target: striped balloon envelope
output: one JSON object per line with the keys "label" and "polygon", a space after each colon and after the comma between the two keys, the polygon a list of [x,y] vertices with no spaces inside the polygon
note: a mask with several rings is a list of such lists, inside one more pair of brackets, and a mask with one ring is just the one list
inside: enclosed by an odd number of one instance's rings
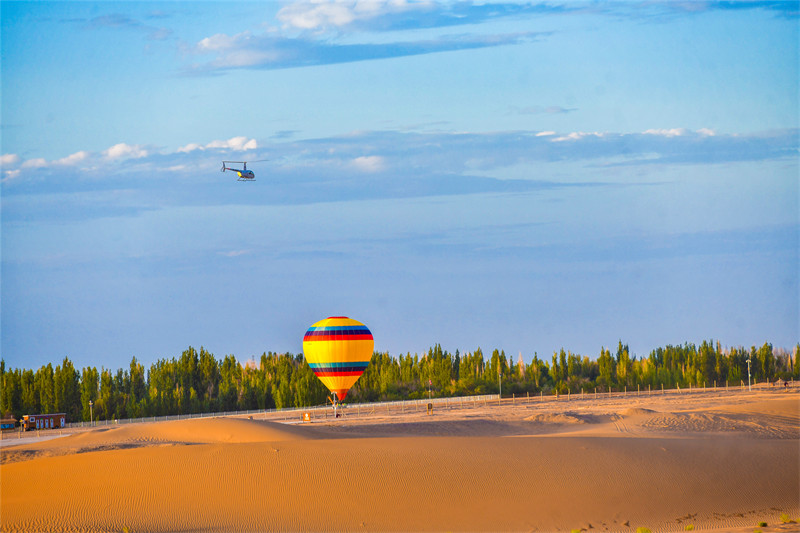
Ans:
{"label": "striped balloon envelope", "polygon": [[370,361],[374,348],[374,341],[370,330],[362,323],[347,317],[329,317],[312,325],[305,334],[303,341],[303,349],[306,360],[315,374],[331,392],[336,394],[337,401],[342,401],[349,390],[363,373]]}

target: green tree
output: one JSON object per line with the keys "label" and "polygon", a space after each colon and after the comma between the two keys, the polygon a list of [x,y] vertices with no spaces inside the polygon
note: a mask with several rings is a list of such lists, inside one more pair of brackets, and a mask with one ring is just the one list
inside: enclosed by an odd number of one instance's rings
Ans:
{"label": "green tree", "polygon": [[35,386],[39,396],[39,413],[46,414],[56,412],[55,387],[55,374],[52,364],[48,363],[46,366],[42,366],[36,373],[34,378]]}
{"label": "green tree", "polygon": [[715,381],[718,376],[716,372],[716,368],[717,356],[714,349],[713,341],[703,341],[698,352],[698,370],[700,374],[697,385],[702,386],[707,383],[711,383]]}
{"label": "green tree", "polygon": [[728,373],[729,361],[723,351],[718,341],[715,353],[714,371],[715,375],[714,380],[715,384],[727,379]]}
{"label": "green tree", "polygon": [[129,418],[138,418],[147,416],[147,387],[144,366],[138,362],[134,355],[130,364],[130,368],[127,391],[128,391],[126,408]]}
{"label": "green tree", "polygon": [[[241,367],[233,355],[229,355],[224,358],[219,375],[220,375],[219,384],[219,410],[224,411],[232,411],[237,409],[242,376]],[[207,392],[212,387],[211,382],[207,382]]]}
{"label": "green tree", "polygon": [[183,352],[178,363],[178,375],[180,378],[180,389],[181,395],[179,403],[182,413],[195,413],[200,412],[200,405],[198,401],[196,392],[200,384],[199,359],[197,351],[191,346]]}
{"label": "green tree", "polygon": [[756,374],[760,380],[774,380],[775,361],[772,344],[766,343],[756,352]]}
{"label": "green tree", "polygon": [[631,369],[631,362],[628,345],[623,345],[620,339],[616,357],[616,373],[617,383],[620,387],[624,387],[632,385],[629,381],[629,377]]}
{"label": "green tree", "polygon": [[128,402],[128,397],[130,386],[130,378],[127,372],[123,371],[122,369],[118,369],[114,375],[112,388],[115,390],[114,399],[113,411],[112,419],[124,419],[130,417],[127,410]]}
{"label": "green tree", "polygon": [[[82,421],[89,421],[94,414],[94,404],[97,403],[99,387],[99,373],[95,367],[85,367],[81,374],[80,389],[80,393],[82,409]],[[93,404],[91,408],[89,404],[90,400]]]}
{"label": "green tree", "polygon": [[40,412],[39,397],[35,385],[35,375],[31,369],[21,371],[20,381],[21,391],[21,407],[23,412],[33,414]]}
{"label": "green tree", "polygon": [[293,370],[293,358],[288,353],[280,356],[275,355],[274,370],[274,378],[272,382],[272,396],[278,409],[288,408],[294,405],[293,391],[291,387]]}
{"label": "green tree", "polygon": [[[199,380],[195,386],[201,398],[200,410],[207,412],[216,410],[218,403],[217,398],[221,376],[220,375],[220,365],[216,360],[213,355],[201,347],[197,367],[197,372]],[[238,398],[238,382],[236,389]],[[235,357],[233,361],[235,364]]]}
{"label": "green tree", "polygon": [[22,417],[22,398],[21,373],[17,369],[7,371],[3,371],[2,376],[3,380],[2,385],[2,391],[0,391],[0,399],[2,399],[0,410],[3,414],[10,412],[17,418]]}
{"label": "green tree", "polygon": [[75,369],[72,362],[66,356],[61,365],[56,367],[54,376],[55,386],[55,405],[56,411],[65,413],[68,421],[76,421],[81,419],[80,398],[80,389],[79,374]]}
{"label": "green tree", "polygon": [[102,369],[100,375],[100,387],[99,396],[95,407],[95,411],[97,420],[109,420],[115,418],[116,400],[116,391],[114,387],[114,380],[113,375],[109,369]]}
{"label": "green tree", "polygon": [[532,380],[534,387],[534,392],[540,391],[546,382],[547,372],[546,366],[543,361],[539,360],[537,352],[534,357],[525,374]]}
{"label": "green tree", "polygon": [[609,390],[614,386],[615,364],[614,360],[611,355],[609,350],[601,347],[601,353],[598,359],[599,373],[597,380],[597,385],[602,389]]}

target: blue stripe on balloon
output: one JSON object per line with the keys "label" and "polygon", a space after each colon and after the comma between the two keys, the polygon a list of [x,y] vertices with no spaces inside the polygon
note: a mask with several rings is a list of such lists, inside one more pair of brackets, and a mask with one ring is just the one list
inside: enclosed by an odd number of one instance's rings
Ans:
{"label": "blue stripe on balloon", "polygon": [[369,360],[364,362],[341,362],[319,363],[309,363],[309,366],[314,370],[336,369],[339,370],[363,370],[369,365]]}
{"label": "blue stripe on balloon", "polygon": [[321,326],[315,327],[313,326],[308,329],[308,332],[323,331],[350,331],[362,333],[370,333],[369,329],[365,326],[347,325],[349,326]]}

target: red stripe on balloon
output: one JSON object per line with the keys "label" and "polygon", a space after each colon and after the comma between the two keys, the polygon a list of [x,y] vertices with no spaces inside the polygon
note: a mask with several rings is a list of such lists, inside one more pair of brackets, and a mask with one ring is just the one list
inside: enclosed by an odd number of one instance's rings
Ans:
{"label": "red stripe on balloon", "polygon": [[331,335],[306,335],[303,340],[304,342],[317,341],[325,341],[348,340],[373,340],[372,334],[359,334],[337,335],[333,334]]}
{"label": "red stripe on balloon", "polygon": [[363,370],[353,371],[318,371],[314,370],[314,374],[319,377],[329,377],[352,376],[360,376],[364,372]]}

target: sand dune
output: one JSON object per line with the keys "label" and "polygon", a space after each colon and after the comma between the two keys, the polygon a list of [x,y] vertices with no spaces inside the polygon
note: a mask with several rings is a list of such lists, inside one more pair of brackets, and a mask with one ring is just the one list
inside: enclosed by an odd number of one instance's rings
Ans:
{"label": "sand dune", "polygon": [[776,526],[781,514],[800,519],[800,393],[767,393],[674,399],[664,397],[540,403],[447,411],[428,416],[421,414],[355,417],[303,426],[291,426],[260,420],[221,418],[156,423],[94,431],[2,450],[0,498],[4,531],[292,531],[635,531],[638,526],[667,531],[742,528],[763,521],[786,532],[795,525]]}
{"label": "sand dune", "polygon": [[303,428],[262,420],[248,420],[236,418],[204,418],[184,420],[174,423],[139,424],[130,426],[118,426],[77,433],[57,439],[6,450],[2,453],[2,463],[10,463],[36,458],[133,448],[156,446],[209,444],[221,443],[276,442],[291,440],[315,438],[316,429]]}

